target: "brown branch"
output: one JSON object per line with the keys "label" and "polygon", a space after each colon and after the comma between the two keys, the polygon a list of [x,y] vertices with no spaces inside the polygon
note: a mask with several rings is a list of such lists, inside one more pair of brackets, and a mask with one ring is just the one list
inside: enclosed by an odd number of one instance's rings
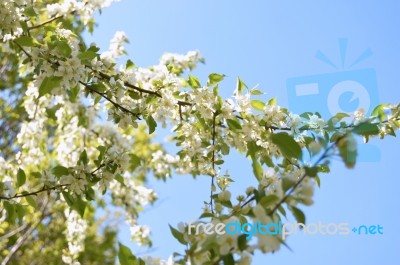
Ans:
{"label": "brown branch", "polygon": [[20,49],[21,50],[22,50],[25,55],[31,59],[32,59],[32,55],[27,52],[21,45],[14,41],[12,42],[15,43]]}
{"label": "brown branch", "polygon": [[[308,174],[304,173],[297,182],[293,185],[289,191],[268,214],[270,215],[274,213],[291,195],[307,176],[307,175]],[[333,149],[337,144],[344,136],[341,136],[331,145],[327,148],[321,156],[313,165],[314,167],[318,165],[323,160],[328,157],[328,155],[329,151]],[[246,201],[240,206],[241,209],[250,203],[255,200],[255,196],[253,195]]]}
{"label": "brown branch", "polygon": [[83,85],[90,91],[99,95],[108,101],[116,107],[116,108],[121,110],[126,113],[130,114],[134,116],[138,119],[140,120],[141,119],[139,115],[140,114],[135,113],[128,109],[117,103],[111,99],[104,93],[98,91],[88,84],[85,83],[81,81],[78,82]]}
{"label": "brown branch", "polygon": [[[162,95],[157,91],[150,90],[142,88],[138,86],[132,84],[126,81],[123,81],[124,85],[129,88],[133,89],[135,91],[129,90],[127,90],[132,92],[136,91],[156,96],[157,97],[162,98]],[[105,78],[105,79],[109,80],[113,77],[112,76],[101,71],[97,71],[95,70],[91,67],[86,65],[86,67],[98,74],[101,78]],[[177,103],[180,106],[193,106],[193,103],[181,100],[178,100]]]}
{"label": "brown branch", "polygon": [[92,175],[93,175],[98,171],[105,166],[107,165],[103,163],[104,164],[102,164],[97,168],[90,173]]}
{"label": "brown branch", "polygon": [[214,213],[213,202],[213,190],[214,186],[215,170],[215,147],[216,129],[216,118],[217,114],[215,111],[213,114],[213,119],[212,138],[212,149],[213,147],[212,154],[212,165],[213,173],[211,177],[211,185],[210,200],[210,204],[211,212]]}
{"label": "brown branch", "polygon": [[[277,130],[290,131],[293,129],[290,127],[285,127],[281,128],[276,126],[265,126],[266,129]],[[353,128],[357,126],[359,126],[352,123],[342,127],[334,127],[334,130],[344,129]],[[383,121],[376,123],[371,123],[376,125],[381,124],[385,124],[393,120],[384,120],[385,121]],[[301,131],[305,131],[314,129],[316,128],[309,128],[305,127],[307,128],[297,128]],[[400,121],[400,117],[399,117],[395,119],[394,120],[396,121]],[[324,127],[323,130],[329,129],[329,127]]]}
{"label": "brown branch", "polygon": [[41,193],[47,191],[55,190],[59,188],[65,187],[71,185],[69,184],[61,184],[52,187],[48,187],[44,186],[40,189],[36,191],[23,193],[18,193],[13,196],[6,197],[4,196],[0,196],[0,200],[10,200],[22,197],[35,196],[36,196]]}
{"label": "brown branch", "polygon": [[31,26],[32,27],[28,27],[28,30],[36,29],[41,27],[54,21],[63,17],[65,15],[58,15],[60,16],[56,16],[45,21],[39,24]]}
{"label": "brown branch", "polygon": [[[129,83],[129,82],[124,81],[124,85],[137,91],[148,94],[154,95],[160,98],[162,97],[162,95],[155,91],[151,90],[144,89]],[[105,79],[109,80],[113,77],[103,72],[94,70],[94,69],[89,66],[86,66],[90,69],[98,74],[101,78],[105,78]]]}

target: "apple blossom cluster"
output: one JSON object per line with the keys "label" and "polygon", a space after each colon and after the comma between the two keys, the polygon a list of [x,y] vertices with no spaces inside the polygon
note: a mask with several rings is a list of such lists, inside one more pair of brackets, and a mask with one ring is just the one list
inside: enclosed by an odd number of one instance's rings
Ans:
{"label": "apple blossom cluster", "polygon": [[26,91],[24,105],[26,111],[30,120],[24,121],[21,125],[20,133],[17,136],[17,142],[20,146],[20,150],[17,154],[18,164],[23,167],[33,165],[39,165],[43,163],[46,158],[47,148],[47,136],[45,128],[45,123],[47,119],[45,109],[49,102],[49,98],[47,97],[38,98],[39,93],[38,88],[33,81],[28,87]]}
{"label": "apple blossom cluster", "polygon": [[120,0],[64,0],[60,2],[62,3],[47,4],[46,9],[47,7],[47,12],[49,17],[51,17],[63,15],[67,15],[74,12],[78,13],[81,18],[83,25],[87,25],[89,21],[93,18],[94,12],[96,10],[100,10],[109,6],[112,2],[116,2]]}
{"label": "apple blossom cluster", "polygon": [[0,41],[6,42],[14,39],[22,34],[23,32],[20,22],[26,20],[26,17],[24,13],[25,9],[29,6],[31,1],[25,0],[3,0],[0,4]]}
{"label": "apple blossom cluster", "polygon": [[161,64],[165,65],[169,68],[171,72],[178,74],[178,75],[182,73],[187,69],[193,70],[192,69],[196,68],[198,62],[204,62],[204,60],[200,55],[199,51],[189,51],[186,55],[181,54],[171,53],[166,53],[161,57],[160,62]]}
{"label": "apple blossom cluster", "polygon": [[86,220],[80,217],[76,211],[70,211],[68,208],[65,212],[66,218],[66,229],[65,234],[68,244],[68,250],[64,250],[63,257],[62,255],[62,260],[65,264],[76,265],[82,264],[77,260],[80,252],[84,251],[85,230],[87,229],[87,224]]}
{"label": "apple blossom cluster", "polygon": [[121,31],[117,31],[113,37],[110,42],[109,50],[102,53],[101,56],[102,59],[106,58],[111,61],[127,53],[123,45],[124,43],[128,43],[128,39],[125,33]]}

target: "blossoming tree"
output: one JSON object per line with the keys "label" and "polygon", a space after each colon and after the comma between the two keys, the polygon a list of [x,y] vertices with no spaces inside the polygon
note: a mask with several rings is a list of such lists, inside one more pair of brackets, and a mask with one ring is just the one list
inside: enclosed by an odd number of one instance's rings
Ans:
{"label": "blossoming tree", "polygon": [[[107,225],[121,218],[130,226],[133,240],[140,245],[151,245],[148,226],[138,224],[138,217],[143,208],[157,199],[156,193],[145,185],[149,177],[165,180],[175,174],[206,175],[210,180],[210,197],[204,210],[199,213],[199,222],[277,222],[284,216],[291,214],[301,223],[306,218],[298,205],[312,205],[314,185],[319,185],[319,173],[329,171],[329,160],[338,154],[349,169],[355,165],[357,155],[356,134],[364,138],[394,136],[400,125],[400,104],[380,104],[367,118],[361,110],[353,114],[339,113],[328,120],[323,120],[318,113],[295,114],[277,104],[275,99],[264,102],[256,98],[263,92],[248,87],[239,78],[232,99],[223,99],[218,92],[218,84],[224,79],[224,75],[212,73],[205,82],[187,73],[203,61],[198,52],[192,51],[184,55],[164,54],[158,64],[147,68],[137,66],[130,60],[120,66],[115,59],[125,54],[124,43],[128,40],[122,32],[116,32],[108,51],[100,52],[96,44],[87,45],[82,38],[83,30],[94,31],[94,12],[108,6],[112,0],[32,0],[3,0],[0,4],[0,108],[0,260],[1,264],[87,264],[140,264],[250,264],[252,254],[257,250],[266,253],[278,250],[285,243],[280,235],[258,235],[257,240],[247,241],[245,235],[194,235],[184,223],[170,230],[172,235],[184,246],[167,261],[149,257],[136,257],[129,248],[117,242],[117,230]],[[218,170],[233,148],[252,161],[253,172],[259,186],[246,188],[242,194],[232,199],[228,184],[234,179]],[[171,135],[179,151],[171,155],[152,137],[158,126],[173,128]],[[99,215],[112,209],[112,214]]]}

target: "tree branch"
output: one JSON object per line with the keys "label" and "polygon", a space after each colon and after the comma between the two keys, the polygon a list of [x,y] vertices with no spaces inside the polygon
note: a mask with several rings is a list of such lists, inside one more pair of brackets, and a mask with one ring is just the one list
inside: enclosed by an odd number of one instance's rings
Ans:
{"label": "tree branch", "polygon": [[[304,173],[297,182],[293,185],[289,191],[268,214],[270,215],[274,213],[291,195],[295,190],[302,182],[308,175]],[[323,160],[328,157],[328,155],[329,151],[333,149],[337,144],[344,136],[341,136],[331,145],[327,148],[321,156],[313,165],[313,167],[314,167],[320,164]],[[253,195],[246,201],[240,206],[241,209],[250,203],[255,200],[255,196]]]}
{"label": "tree branch", "polygon": [[211,212],[214,213],[213,202],[213,190],[214,186],[215,170],[215,147],[216,129],[216,117],[217,115],[214,111],[213,116],[212,141],[212,165],[213,173],[211,177],[211,185],[210,200],[210,204]]}
{"label": "tree branch", "polygon": [[56,16],[45,21],[39,24],[31,26],[32,27],[28,27],[28,30],[36,29],[41,27],[54,21],[63,17],[65,15],[58,15],[60,16]]}
{"label": "tree branch", "polygon": [[98,91],[88,84],[85,83],[81,81],[78,82],[83,85],[90,91],[99,95],[108,101],[116,107],[116,108],[121,110],[126,113],[130,114],[134,116],[138,119],[140,120],[141,119],[139,115],[140,114],[135,113],[119,104],[114,101],[110,98],[104,93]]}
{"label": "tree branch", "polygon": [[55,190],[59,188],[65,187],[71,185],[69,184],[62,184],[58,185],[50,187],[42,186],[44,187],[34,192],[18,193],[13,196],[6,197],[4,196],[0,196],[0,200],[10,200],[22,197],[35,196],[36,196],[41,193],[47,191]]}

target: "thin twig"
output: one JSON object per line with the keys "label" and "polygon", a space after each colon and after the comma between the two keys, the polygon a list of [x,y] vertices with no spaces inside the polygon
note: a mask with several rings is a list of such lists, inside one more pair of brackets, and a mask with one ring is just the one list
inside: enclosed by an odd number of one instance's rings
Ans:
{"label": "thin twig", "polygon": [[[274,213],[291,195],[307,176],[308,176],[307,173],[304,173],[297,182],[293,185],[289,191],[268,214],[270,215]],[[344,136],[341,136],[331,145],[327,148],[321,156],[313,165],[314,167],[318,165],[321,161],[328,157],[328,155],[329,151],[333,149],[336,145]],[[246,201],[242,204],[240,208],[242,208],[251,202],[255,200],[255,196],[253,195]]]}
{"label": "thin twig", "polygon": [[55,190],[59,188],[65,187],[71,185],[69,184],[62,184],[51,187],[48,187],[44,186],[40,189],[36,191],[32,192],[22,193],[18,193],[13,196],[6,197],[4,196],[0,196],[0,200],[10,200],[22,197],[35,196],[36,196],[41,193],[47,191]]}
{"label": "thin twig", "polygon": [[13,41],[23,52],[25,55],[31,59],[32,59],[32,55],[27,52],[21,45],[14,41]]}
{"label": "thin twig", "polygon": [[214,213],[213,202],[213,197],[214,179],[216,174],[215,173],[215,147],[216,129],[216,117],[217,115],[214,111],[213,115],[213,119],[212,138],[212,168],[213,172],[211,178],[211,183],[210,200],[210,204],[211,212]]}
{"label": "thin twig", "polygon": [[[290,189],[286,194],[279,202],[279,203],[275,205],[275,206],[268,214],[270,215],[274,213],[293,193],[298,186],[302,183],[307,176],[308,176],[306,172],[302,175],[302,176]],[[317,166],[320,163],[326,158],[328,157],[328,154],[344,136],[341,136],[331,145],[327,148],[321,156],[313,165],[313,167]]]}
{"label": "thin twig", "polygon": [[111,99],[104,93],[98,91],[88,84],[85,83],[81,81],[78,82],[83,85],[90,91],[95,93],[99,95],[108,101],[112,104],[118,109],[122,110],[123,112],[128,113],[134,116],[138,119],[140,120],[141,119],[139,115],[140,114],[135,113],[128,109],[117,103]]}
{"label": "thin twig", "polygon": [[36,29],[41,27],[54,21],[63,17],[63,15],[58,15],[60,16],[56,16],[45,21],[39,24],[31,26],[32,27],[28,27],[28,30]]}

